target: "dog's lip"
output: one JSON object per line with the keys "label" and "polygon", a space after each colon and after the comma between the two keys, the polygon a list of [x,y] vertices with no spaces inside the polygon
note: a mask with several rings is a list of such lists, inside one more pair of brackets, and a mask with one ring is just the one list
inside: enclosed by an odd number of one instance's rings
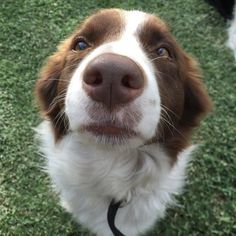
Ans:
{"label": "dog's lip", "polygon": [[104,124],[92,124],[84,125],[82,128],[82,130],[92,133],[96,135],[101,135],[118,137],[122,136],[123,137],[132,137],[137,136],[137,133],[133,130],[125,127],[119,126],[112,124],[106,123],[102,123]]}

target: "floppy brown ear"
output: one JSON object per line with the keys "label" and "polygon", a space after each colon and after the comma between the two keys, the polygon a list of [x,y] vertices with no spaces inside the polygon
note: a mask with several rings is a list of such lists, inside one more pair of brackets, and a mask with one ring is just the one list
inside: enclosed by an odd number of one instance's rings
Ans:
{"label": "floppy brown ear", "polygon": [[45,66],[42,69],[39,76],[39,80],[36,83],[36,89],[35,87],[36,95],[37,97],[42,111],[44,116],[49,116],[49,118],[51,114],[55,108],[55,106],[52,106],[53,101],[56,96],[57,90],[57,86],[60,75],[63,68],[63,62],[62,57],[58,52],[53,55],[49,57],[47,62]]}
{"label": "floppy brown ear", "polygon": [[182,117],[180,121],[180,125],[186,127],[192,128],[198,126],[200,122],[201,118],[207,114],[211,109],[212,108],[212,104],[209,97],[205,87],[202,81],[202,76],[200,70],[196,61],[191,57],[186,54],[184,56],[185,63],[183,75],[184,77],[184,90],[185,94],[184,101],[184,108]]}
{"label": "floppy brown ear", "polygon": [[198,126],[202,118],[211,110],[212,106],[210,99],[203,83],[201,79],[201,73],[199,68],[195,60],[191,57],[186,54],[184,54],[183,60],[181,64],[180,72],[180,76],[184,79],[184,103],[183,112],[177,125],[176,128],[171,136],[165,141],[165,145],[167,146],[167,150],[169,150],[170,155],[176,157],[179,152],[189,145],[189,138],[194,128]]}
{"label": "floppy brown ear", "polygon": [[58,49],[58,51],[48,58],[45,65],[41,70],[38,81],[36,82],[35,91],[36,96],[43,116],[51,121],[55,132],[56,139],[58,139],[62,134],[66,132],[66,128],[64,122],[65,117],[63,117],[60,104],[57,99],[58,93],[58,85],[61,74],[64,67],[65,61],[65,52],[66,48],[62,45]]}

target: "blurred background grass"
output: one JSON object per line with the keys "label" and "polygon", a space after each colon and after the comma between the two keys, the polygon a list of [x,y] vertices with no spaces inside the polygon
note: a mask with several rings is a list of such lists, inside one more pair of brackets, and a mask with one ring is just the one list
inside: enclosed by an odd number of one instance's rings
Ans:
{"label": "blurred background grass", "polygon": [[82,227],[78,227],[67,213],[59,206],[57,197],[52,193],[47,175],[41,171],[40,167],[44,160],[39,156],[33,139],[34,133],[32,129],[40,122],[32,93],[38,71],[44,59],[56,49],[56,45],[70,33],[79,22],[96,9],[114,7],[143,10],[157,14],[169,22],[173,33],[184,48],[198,58],[204,73],[204,79],[215,105],[214,113],[204,121],[201,128],[194,137],[195,142],[202,143],[201,147],[196,154],[189,169],[189,176],[185,192],[179,199],[179,205],[167,212],[167,217],[156,225],[147,235],[175,235],[193,236],[198,235],[236,235],[236,91],[236,68],[231,51],[225,47],[227,23],[209,6],[200,0],[142,0],[114,1],[110,0],[90,1],[70,0],[66,1],[46,0],[24,0],[20,1],[2,0],[0,4],[0,149],[0,235],[90,235]]}

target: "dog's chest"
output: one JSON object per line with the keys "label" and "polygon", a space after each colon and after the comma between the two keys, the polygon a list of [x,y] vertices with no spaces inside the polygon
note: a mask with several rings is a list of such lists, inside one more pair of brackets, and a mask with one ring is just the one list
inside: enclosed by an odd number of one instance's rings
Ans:
{"label": "dog's chest", "polygon": [[137,235],[147,229],[159,218],[163,216],[166,208],[172,201],[172,194],[179,192],[183,184],[184,172],[187,163],[186,158],[192,150],[190,149],[185,151],[179,155],[177,163],[171,169],[169,158],[160,146],[156,144],[142,147],[132,151],[106,150],[100,150],[93,146],[80,145],[75,135],[66,135],[61,142],[56,145],[52,139],[52,135],[46,124],[39,131],[42,141],[41,150],[45,155],[47,159],[47,168],[57,191],[60,193],[60,198],[63,206],[80,222],[86,225],[95,232],[98,236],[108,236],[112,235],[108,225],[106,216],[109,204],[112,199],[120,200],[129,202],[123,208],[119,208],[116,218],[116,226],[127,236]]}
{"label": "dog's chest", "polygon": [[118,153],[113,152],[107,153],[98,150],[93,152],[90,147],[90,153],[86,147],[80,147],[76,146],[70,147],[69,143],[65,142],[62,147],[56,150],[56,155],[49,158],[48,166],[49,172],[57,189],[60,193],[61,201],[64,207],[76,217],[80,222],[90,226],[99,235],[110,235],[110,230],[106,218],[108,207],[111,199],[121,200],[128,203],[118,211],[116,218],[116,225],[122,231],[128,235],[132,235],[128,228],[136,228],[135,224],[144,224],[145,218],[149,219],[147,223],[155,221],[156,216],[152,203],[156,197],[153,196],[157,193],[153,194],[155,178],[158,178],[154,173],[157,166],[150,157],[146,157],[145,154],[138,151]]}
{"label": "dog's chest", "polygon": [[[120,200],[125,200],[135,193],[145,191],[151,191],[158,183],[164,173],[170,169],[168,157],[163,157],[164,154],[156,151],[153,147],[126,151],[106,150],[100,150],[95,147],[91,147],[83,145],[73,145],[73,141],[67,142],[65,142],[59,145],[51,158],[48,160],[49,170],[54,177],[56,182],[61,183],[74,191],[76,189],[79,193],[93,196],[107,198],[111,197]],[[155,156],[159,154],[159,157]]]}

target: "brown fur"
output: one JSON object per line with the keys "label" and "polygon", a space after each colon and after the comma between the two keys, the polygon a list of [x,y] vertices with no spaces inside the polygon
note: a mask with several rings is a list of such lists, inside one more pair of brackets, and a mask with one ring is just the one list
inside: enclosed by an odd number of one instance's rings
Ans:
{"label": "brown fur", "polygon": [[[211,110],[211,103],[201,79],[201,72],[194,58],[185,53],[170,34],[166,25],[156,17],[151,17],[142,29],[140,36],[143,46],[156,68],[156,75],[160,93],[162,106],[161,121],[157,130],[158,132],[156,136],[151,142],[162,142],[167,148],[171,156],[176,157],[179,152],[189,145],[189,137],[195,127],[199,126],[201,118]],[[170,58],[156,58],[155,48],[163,47],[167,48],[170,53]]]}
{"label": "brown fur", "polygon": [[[67,39],[60,44],[56,53],[49,57],[39,76],[40,77],[36,84],[35,91],[43,116],[49,118],[55,131],[56,140],[59,140],[67,131],[67,119],[65,115],[62,111],[64,107],[64,99],[56,99],[56,97],[63,96],[73,73],[81,60],[83,58],[92,50],[106,41],[110,41],[116,37],[120,32],[123,26],[123,24],[118,10],[108,10],[110,9],[100,11],[90,17]],[[72,50],[74,44],[79,35],[80,36],[84,37],[91,47],[88,50],[76,52]]]}
{"label": "brown fur", "polygon": [[[198,126],[201,119],[211,108],[211,103],[204,86],[201,81],[201,75],[196,61],[182,50],[171,35],[165,23],[158,18],[151,16],[139,33],[139,37],[144,49],[156,68],[156,76],[161,98],[162,108],[162,118],[156,136],[149,142],[160,142],[164,144],[171,155],[175,159],[178,153],[188,145],[189,137],[194,128]],[[63,136],[67,131],[67,121],[64,113],[60,115],[64,106],[64,99],[56,99],[57,96],[63,96],[66,90],[73,73],[82,59],[92,50],[105,42],[113,40],[119,35],[122,30],[123,24],[121,16],[118,10],[103,10],[87,19],[81,27],[75,31],[73,35],[60,44],[57,52],[48,59],[47,63],[43,68],[40,74],[40,78],[37,82],[36,87],[36,95],[38,98],[43,115],[47,117],[51,120],[55,132],[56,140]],[[91,47],[83,51],[74,52],[72,49],[78,36],[84,37]],[[170,58],[156,58],[156,49],[160,47],[164,47],[168,49],[170,53]]]}

